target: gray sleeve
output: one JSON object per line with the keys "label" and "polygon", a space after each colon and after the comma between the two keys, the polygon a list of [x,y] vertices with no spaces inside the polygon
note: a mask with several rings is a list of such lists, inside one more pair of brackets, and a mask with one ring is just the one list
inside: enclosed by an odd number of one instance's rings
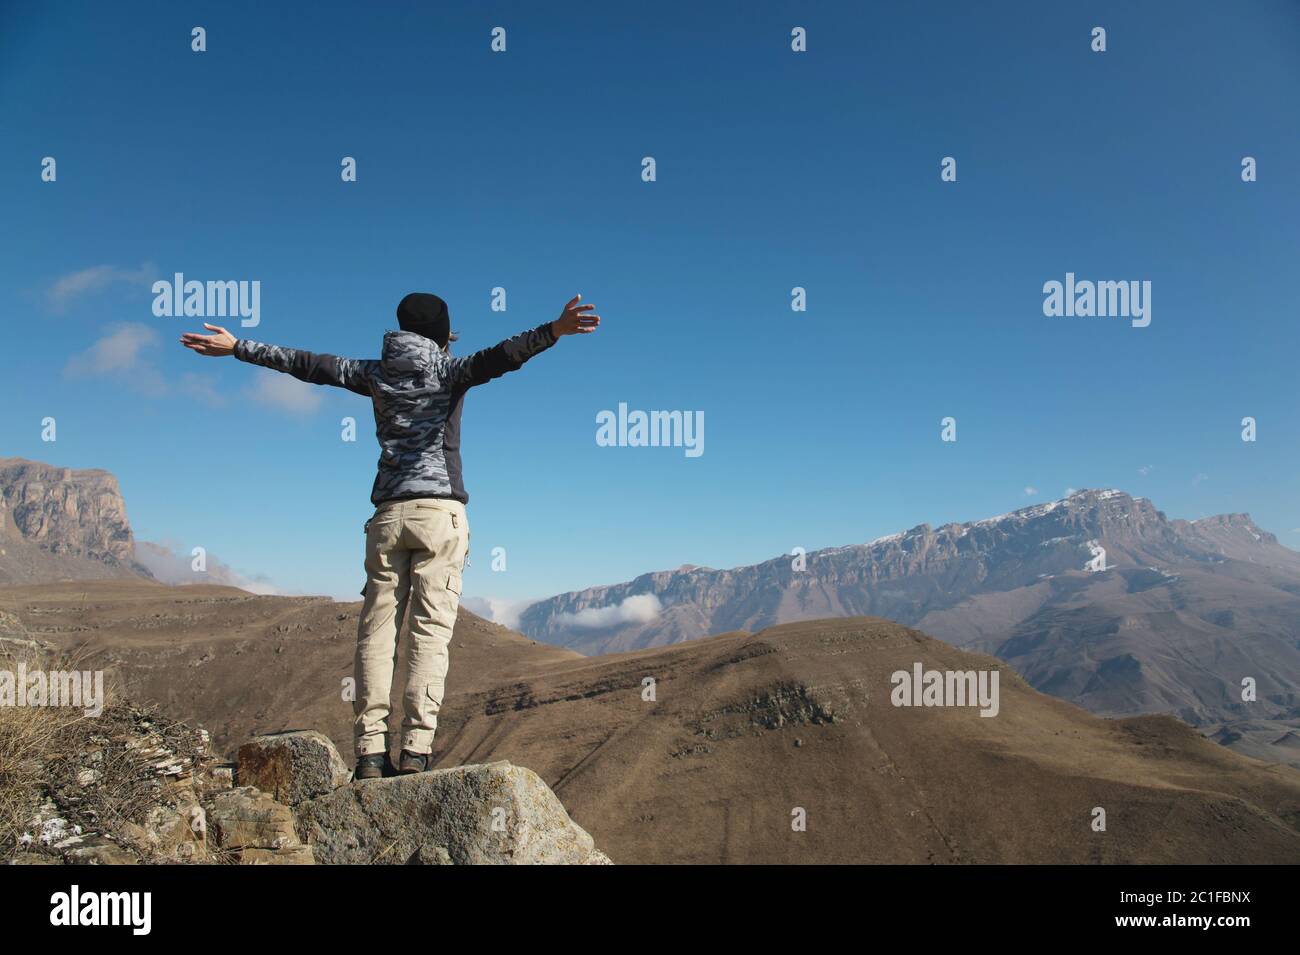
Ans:
{"label": "gray sleeve", "polygon": [[372,396],[370,382],[376,365],[376,361],[348,359],[326,354],[320,354],[247,340],[238,340],[234,347],[234,354],[239,360],[289,374],[308,383],[329,385],[346,389],[367,396]]}
{"label": "gray sleeve", "polygon": [[524,331],[496,345],[468,356],[451,358],[449,364],[449,378],[454,388],[467,388],[482,384],[519,368],[532,357],[554,345],[557,339],[551,328],[552,323],[548,322],[535,328]]}

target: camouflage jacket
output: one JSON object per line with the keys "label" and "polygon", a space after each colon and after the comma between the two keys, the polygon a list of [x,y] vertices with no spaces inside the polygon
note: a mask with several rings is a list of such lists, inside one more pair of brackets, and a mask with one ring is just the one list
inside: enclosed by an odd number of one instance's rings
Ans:
{"label": "camouflage jacket", "polygon": [[233,352],[240,360],[283,372],[310,383],[338,386],[372,398],[380,455],[371,497],[373,503],[416,497],[439,497],[468,502],[462,479],[459,432],[461,405],[466,390],[520,368],[528,359],[552,346],[556,341],[549,322],[466,357],[454,357],[431,340],[410,331],[387,331],[380,360],[354,360],[244,340],[237,341]]}

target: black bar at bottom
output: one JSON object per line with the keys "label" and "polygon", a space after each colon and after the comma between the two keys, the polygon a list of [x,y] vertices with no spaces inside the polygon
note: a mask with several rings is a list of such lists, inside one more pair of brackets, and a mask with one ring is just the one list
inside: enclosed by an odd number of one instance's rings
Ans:
{"label": "black bar at bottom", "polygon": [[[482,923],[550,935],[562,921],[573,934],[596,925],[624,923],[634,936],[681,917],[735,940],[754,935],[762,939],[783,920],[806,932],[812,919],[819,935],[840,925],[857,934],[920,929],[925,940],[986,938],[988,932],[1051,931],[1051,938],[1092,938],[1101,935],[1186,939],[1194,933],[1229,944],[1243,933],[1286,929],[1293,909],[1295,867],[1200,866],[1018,867],[603,867],[519,870],[451,867],[120,867],[10,866],[0,869],[0,909],[7,934],[112,938],[126,945],[196,941],[211,933],[213,939],[306,942],[318,939],[348,946],[352,930],[365,934],[370,921],[399,941],[404,923],[446,920],[448,928]],[[117,919],[117,925],[79,924]]]}

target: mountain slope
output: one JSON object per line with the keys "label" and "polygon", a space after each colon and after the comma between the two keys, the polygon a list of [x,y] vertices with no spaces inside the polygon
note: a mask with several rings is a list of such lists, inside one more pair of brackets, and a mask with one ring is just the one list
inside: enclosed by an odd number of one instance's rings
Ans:
{"label": "mountain slope", "polygon": [[[248,737],[289,728],[315,728],[329,735],[343,753],[351,755],[352,708],[343,695],[352,674],[360,603],[340,604],[327,598],[258,596],[228,586],[204,585],[168,586],[145,580],[100,580],[29,586],[0,587],[0,639],[36,640],[56,646],[84,668],[102,669],[113,675],[129,698],[161,704],[172,717],[197,721],[211,732],[215,750],[229,754]],[[450,685],[468,693],[556,660],[582,659],[575,653],[535,642],[462,610],[451,649]],[[400,689],[393,698],[400,713]]]}
{"label": "mountain slope", "polygon": [[[827,616],[876,615],[917,627],[955,645],[995,654],[1011,663],[1038,688],[1103,714],[1172,712],[1197,725],[1266,720],[1300,721],[1300,557],[1241,513],[1194,521],[1169,520],[1148,501],[1114,491],[1082,491],[1066,499],[971,523],[918,527],[877,541],[809,553],[802,571],[789,556],[726,571],[695,567],[644,575],[630,582],[561,595],[531,605],[520,617],[520,629],[531,637],[592,654],[672,644],[698,636]],[[603,626],[581,625],[611,617],[590,612],[652,595],[663,608],[657,615]],[[1257,702],[1241,701],[1241,681],[1249,676],[1259,685]]]}
{"label": "mountain slope", "polygon": [[[1239,757],[1167,716],[1108,721],[1030,689],[1008,666],[879,619],[819,620],[594,659],[533,641],[462,611],[452,644],[452,664],[436,743],[439,767],[504,759],[534,768],[561,798],[575,820],[620,862],[1300,862],[1300,772]],[[168,713],[212,728],[215,746],[229,754],[252,734],[319,726],[350,754],[351,709],[340,690],[351,669],[358,606],[314,598],[257,597],[226,587],[167,587],[141,580],[0,589],[0,636],[16,635],[56,644],[90,667],[106,667],[128,695],[159,702]],[[968,708],[902,708],[891,705],[891,674],[919,663],[934,670],[998,670],[1000,707],[993,718]],[[1095,807],[1106,809],[1107,831],[1091,830]],[[806,810],[807,830],[791,829],[794,810]]]}
{"label": "mountain slope", "polygon": [[[967,653],[885,620],[853,618],[778,626],[756,634],[723,635],[666,648],[554,664],[531,677],[455,701],[467,716],[440,752],[440,765],[485,758],[528,758],[579,820],[626,862],[1155,862],[1300,861],[1300,771],[1245,761],[1167,716],[1106,721],[1032,690],[1003,663]],[[966,708],[902,708],[891,705],[891,674],[919,663],[934,670],[999,669],[1001,710],[992,719]],[[1106,832],[1090,828],[1095,807],[1106,809]],[[807,831],[792,830],[792,812],[806,810]],[[643,680],[655,678],[656,701],[643,700]]]}

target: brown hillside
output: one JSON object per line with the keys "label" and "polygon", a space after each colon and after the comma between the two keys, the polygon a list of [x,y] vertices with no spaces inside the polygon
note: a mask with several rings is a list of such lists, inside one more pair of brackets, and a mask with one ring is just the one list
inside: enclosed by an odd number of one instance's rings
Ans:
{"label": "brown hillside", "polygon": [[[582,658],[461,613],[438,744],[440,766],[504,758],[537,771],[616,862],[1300,862],[1300,772],[1236,756],[1169,717],[1104,720],[1031,689],[1002,662],[960,650],[898,625],[869,617],[799,623],[615,656]],[[252,597],[230,588],[168,588],[140,581],[0,589],[0,602],[31,636],[68,646],[84,645],[118,671],[129,690],[206,725],[226,750],[253,732],[295,727],[320,727],[346,747],[350,716],[338,688],[349,672],[357,607],[315,598]],[[991,719],[965,708],[896,708],[890,704],[890,674],[920,661],[927,669],[998,669],[1001,713]],[[1100,805],[1107,812],[1107,832],[1092,832],[1092,810]],[[807,812],[807,832],[791,831],[791,812]],[[654,702],[642,700],[644,678],[656,681]]]}

